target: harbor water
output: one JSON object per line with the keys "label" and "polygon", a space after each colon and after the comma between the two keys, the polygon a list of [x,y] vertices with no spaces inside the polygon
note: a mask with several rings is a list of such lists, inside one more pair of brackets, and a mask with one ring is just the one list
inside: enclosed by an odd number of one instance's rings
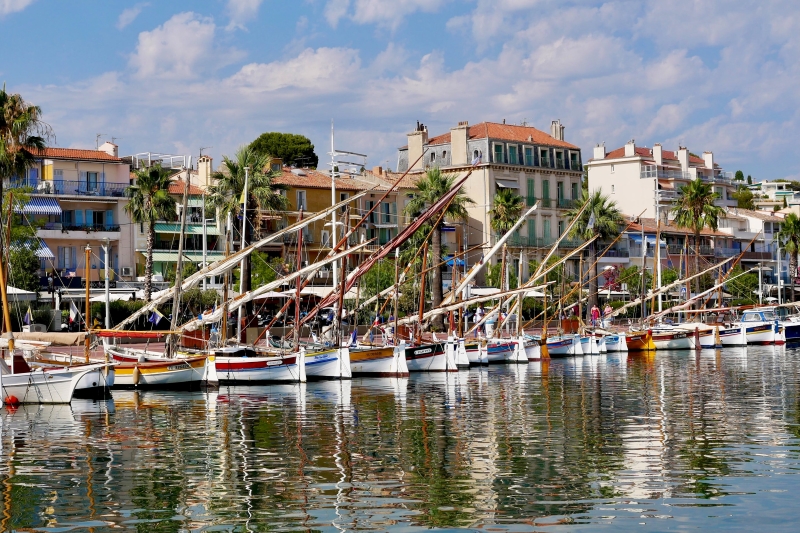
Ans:
{"label": "harbor water", "polygon": [[796,501],[800,486],[800,350],[768,346],[717,351],[610,354],[478,368],[447,374],[417,374],[405,379],[356,379],[351,381],[227,388],[205,392],[114,391],[110,401],[75,400],[70,406],[24,406],[2,412],[0,463],[0,531],[312,531],[469,529],[489,531],[686,531],[797,531]]}

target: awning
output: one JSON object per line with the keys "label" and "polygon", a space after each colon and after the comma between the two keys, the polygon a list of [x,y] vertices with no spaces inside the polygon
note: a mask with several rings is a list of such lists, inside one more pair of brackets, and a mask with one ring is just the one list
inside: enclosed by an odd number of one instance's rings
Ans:
{"label": "awning", "polygon": [[[641,244],[642,239],[640,234],[628,233],[628,239],[636,244]],[[654,246],[656,241],[655,235],[646,235],[646,241],[649,246]],[[661,244],[662,246],[666,246],[666,241],[662,239]]]}
{"label": "awning", "polygon": [[45,242],[42,240],[35,241],[31,240],[27,240],[24,244],[11,243],[11,249],[27,248],[35,251],[36,256],[41,259],[55,259],[54,255]]}
{"label": "awning", "polygon": [[16,208],[15,212],[20,214],[33,215],[62,215],[62,210],[57,200],[53,198],[32,197],[26,205],[22,209]]}
{"label": "awning", "polygon": [[465,264],[463,259],[458,258],[454,260],[451,255],[449,256],[446,262],[447,265],[452,267],[454,264],[458,266],[464,266],[464,263]]}
{"label": "awning", "polygon": [[[197,263],[203,261],[203,251],[184,251],[184,257],[192,262]],[[206,262],[211,263],[224,259],[225,255],[223,252],[215,251],[206,251]]]}
{"label": "awning", "polygon": [[[165,223],[155,223],[154,228],[156,233],[169,233],[180,234],[180,223]],[[185,235],[203,235],[203,224],[191,223],[187,223],[185,229]],[[210,236],[216,236],[220,234],[219,231],[215,225],[206,225],[206,234]]]}
{"label": "awning", "polygon": [[[153,262],[177,263],[179,255],[178,252],[166,251],[153,251],[152,254]],[[148,251],[144,250],[136,250],[141,253],[146,257]],[[184,260],[188,261],[185,254],[184,255]]]}
{"label": "awning", "polygon": [[397,223],[391,224],[393,223],[375,223],[377,224],[373,224],[374,228],[381,229],[394,229],[398,227]]}
{"label": "awning", "polygon": [[496,181],[496,186],[502,188],[509,188],[518,189],[520,188],[519,184],[512,182],[505,181],[501,182],[502,181]]}
{"label": "awning", "polygon": [[197,207],[199,208],[203,207],[204,202],[202,197],[189,197],[187,203],[188,207]]}

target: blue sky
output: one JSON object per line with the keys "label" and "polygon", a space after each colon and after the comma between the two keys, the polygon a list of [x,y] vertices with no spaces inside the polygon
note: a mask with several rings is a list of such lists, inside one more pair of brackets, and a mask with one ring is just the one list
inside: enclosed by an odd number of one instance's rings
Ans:
{"label": "blue sky", "polygon": [[613,149],[633,138],[640,147],[659,142],[668,150],[684,144],[696,154],[710,149],[725,170],[741,170],[757,179],[800,177],[794,159],[800,126],[800,12],[796,0],[745,1],[441,0],[221,0],[126,2],[33,0],[0,0],[0,43],[7,52],[0,66],[0,81],[42,107],[57,136],[59,147],[93,147],[97,133],[116,138],[122,155],[145,151],[197,155],[201,146],[217,161],[267,130],[300,133],[310,137],[323,161],[329,148],[330,120],[336,121],[337,147],[369,155],[368,165],[396,166],[396,151],[418,119],[434,134],[442,133],[462,120],[523,122],[547,131],[550,120],[560,119],[566,127],[566,139],[582,147],[587,160],[596,142]]}

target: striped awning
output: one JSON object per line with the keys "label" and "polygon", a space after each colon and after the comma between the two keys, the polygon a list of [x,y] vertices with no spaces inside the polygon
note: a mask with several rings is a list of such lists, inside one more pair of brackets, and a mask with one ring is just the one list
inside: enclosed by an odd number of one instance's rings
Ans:
{"label": "striped awning", "polygon": [[[201,263],[203,260],[203,255],[202,251],[184,251],[184,256],[190,261],[194,263]],[[225,256],[223,252],[215,251],[206,251],[206,260],[209,264],[220,260],[224,258]]]}
{"label": "striped awning", "polygon": [[[177,251],[174,252],[170,251],[158,251],[154,250],[152,253],[153,263],[177,263],[179,255]],[[146,257],[147,254],[147,250],[136,250]],[[186,256],[184,255],[184,260],[187,260]]]}
{"label": "striped awning", "polygon": [[62,210],[57,200],[53,198],[32,197],[26,205],[22,209],[16,208],[15,211],[20,214],[33,215],[62,215]]}
{"label": "striped awning", "polygon": [[[154,228],[156,233],[169,233],[180,234],[180,223],[155,223]],[[185,235],[203,235],[203,224],[191,223],[187,223],[185,229]],[[206,235],[211,236],[219,236],[219,231],[216,225],[206,225]]]}
{"label": "striped awning", "polygon": [[34,250],[36,256],[41,259],[55,259],[54,254],[43,240],[34,240],[30,239],[21,244],[12,242],[11,247],[13,249],[27,248],[28,249]]}

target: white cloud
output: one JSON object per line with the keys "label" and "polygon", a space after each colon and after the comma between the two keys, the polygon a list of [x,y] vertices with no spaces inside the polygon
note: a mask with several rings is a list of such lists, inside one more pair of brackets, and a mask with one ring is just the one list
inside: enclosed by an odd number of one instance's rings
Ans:
{"label": "white cloud", "polygon": [[430,13],[435,12],[451,0],[352,0],[352,10],[350,10],[351,0],[328,0],[325,10],[325,16],[331,26],[335,28],[340,20],[346,16],[358,24],[376,24],[380,26],[395,29],[402,23],[405,17],[419,11]]}
{"label": "white cloud", "polygon": [[244,29],[247,23],[251,21],[257,14],[263,0],[228,0],[227,9],[230,18],[230,22],[226,29],[230,30],[237,28]]}
{"label": "white cloud", "polygon": [[132,7],[124,9],[119,16],[116,27],[121,30],[132,23],[139,15],[142,11],[144,7],[148,7],[149,3],[139,3]]}
{"label": "white cloud", "polygon": [[0,16],[8,15],[9,14],[22,11],[36,0],[0,0]]}
{"label": "white cloud", "polygon": [[214,47],[216,26],[211,18],[203,17],[191,12],[186,12],[175,15],[162,25],[150,31],[140,32],[136,49],[128,64],[136,70],[136,76],[143,78],[178,79],[192,79],[199,75],[200,71],[213,70],[242,56],[237,50],[222,50]]}

